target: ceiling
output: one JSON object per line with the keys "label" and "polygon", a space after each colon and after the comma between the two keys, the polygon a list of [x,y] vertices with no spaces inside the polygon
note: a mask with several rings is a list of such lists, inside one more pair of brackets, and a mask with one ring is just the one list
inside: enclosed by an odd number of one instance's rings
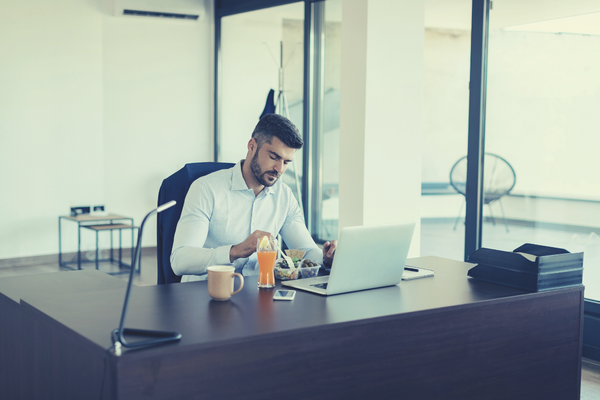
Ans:
{"label": "ceiling", "polygon": [[[503,29],[548,32],[558,32],[588,34],[596,35],[600,34],[600,0],[493,0],[493,5],[490,14],[490,29]],[[447,29],[470,30],[472,0],[424,0],[425,6],[425,26],[429,28]]]}
{"label": "ceiling", "polygon": [[[524,31],[572,33],[595,35],[600,35],[600,0],[493,0],[493,5],[490,14],[490,29],[500,29]],[[471,16],[472,0],[424,0],[424,22],[426,28],[461,30],[469,31],[471,27]],[[252,21],[261,23],[271,23],[282,18],[299,19],[304,18],[304,6],[302,2],[286,5],[243,14],[243,18]],[[327,21],[333,21],[341,20],[343,2],[339,0],[325,2]]]}

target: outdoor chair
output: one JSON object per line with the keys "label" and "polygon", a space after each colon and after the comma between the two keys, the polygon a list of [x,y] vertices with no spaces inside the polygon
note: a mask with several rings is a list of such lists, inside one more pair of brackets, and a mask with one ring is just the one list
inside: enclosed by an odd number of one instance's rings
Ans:
{"label": "outdoor chair", "polygon": [[[510,164],[503,158],[497,155],[490,153],[486,153],[484,157],[484,181],[483,185],[484,197],[484,204],[489,206],[492,223],[495,225],[491,204],[498,202],[502,213],[502,216],[507,232],[509,231],[507,222],[501,200],[502,197],[509,194],[516,184],[516,175],[514,170]],[[464,156],[455,163],[450,172],[450,184],[456,191],[464,196],[463,202],[454,226],[455,230],[461,215],[466,199],[467,156]]]}

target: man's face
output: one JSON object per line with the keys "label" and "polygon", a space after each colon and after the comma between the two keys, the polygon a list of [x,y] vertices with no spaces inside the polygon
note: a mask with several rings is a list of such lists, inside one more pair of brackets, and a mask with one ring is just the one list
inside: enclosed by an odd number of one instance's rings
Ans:
{"label": "man's face", "polygon": [[[251,161],[251,169],[257,181],[262,185],[269,187],[275,184],[277,180],[285,171],[288,165],[292,160],[296,150],[287,146],[276,137],[271,137],[271,143],[264,142],[261,148],[256,150]],[[259,145],[255,142],[256,149]]]}

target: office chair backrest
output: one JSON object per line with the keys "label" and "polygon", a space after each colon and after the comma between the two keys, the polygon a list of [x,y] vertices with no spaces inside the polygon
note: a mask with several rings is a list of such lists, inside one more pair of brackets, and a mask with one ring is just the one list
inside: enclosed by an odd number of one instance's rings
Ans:
{"label": "office chair backrest", "polygon": [[228,163],[205,162],[201,163],[190,163],[164,180],[159,191],[158,206],[172,200],[176,200],[177,204],[157,215],[157,271],[158,273],[157,284],[174,283],[181,281],[181,277],[176,275],[171,268],[170,259],[176,227],[182,211],[183,204],[191,183],[200,177],[204,176],[219,170],[233,167],[236,164]]}
{"label": "office chair backrest", "polygon": [[[484,162],[484,182],[483,186],[484,196],[484,203],[489,204],[499,199],[510,192],[514,187],[516,183],[516,175],[514,170],[510,164],[503,158],[497,155],[490,153],[485,153]],[[467,156],[464,156],[455,163],[450,172],[450,183],[456,191],[465,196],[466,194]]]}

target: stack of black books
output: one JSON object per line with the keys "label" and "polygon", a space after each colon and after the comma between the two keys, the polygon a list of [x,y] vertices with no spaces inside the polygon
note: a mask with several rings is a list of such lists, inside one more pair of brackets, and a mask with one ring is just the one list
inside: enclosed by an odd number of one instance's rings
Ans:
{"label": "stack of black books", "polygon": [[581,285],[583,274],[583,253],[571,253],[564,249],[532,244],[525,244],[511,252],[503,251],[486,248],[482,248],[468,256],[468,261],[479,264],[469,270],[468,275],[477,279],[537,292],[562,287]]}

